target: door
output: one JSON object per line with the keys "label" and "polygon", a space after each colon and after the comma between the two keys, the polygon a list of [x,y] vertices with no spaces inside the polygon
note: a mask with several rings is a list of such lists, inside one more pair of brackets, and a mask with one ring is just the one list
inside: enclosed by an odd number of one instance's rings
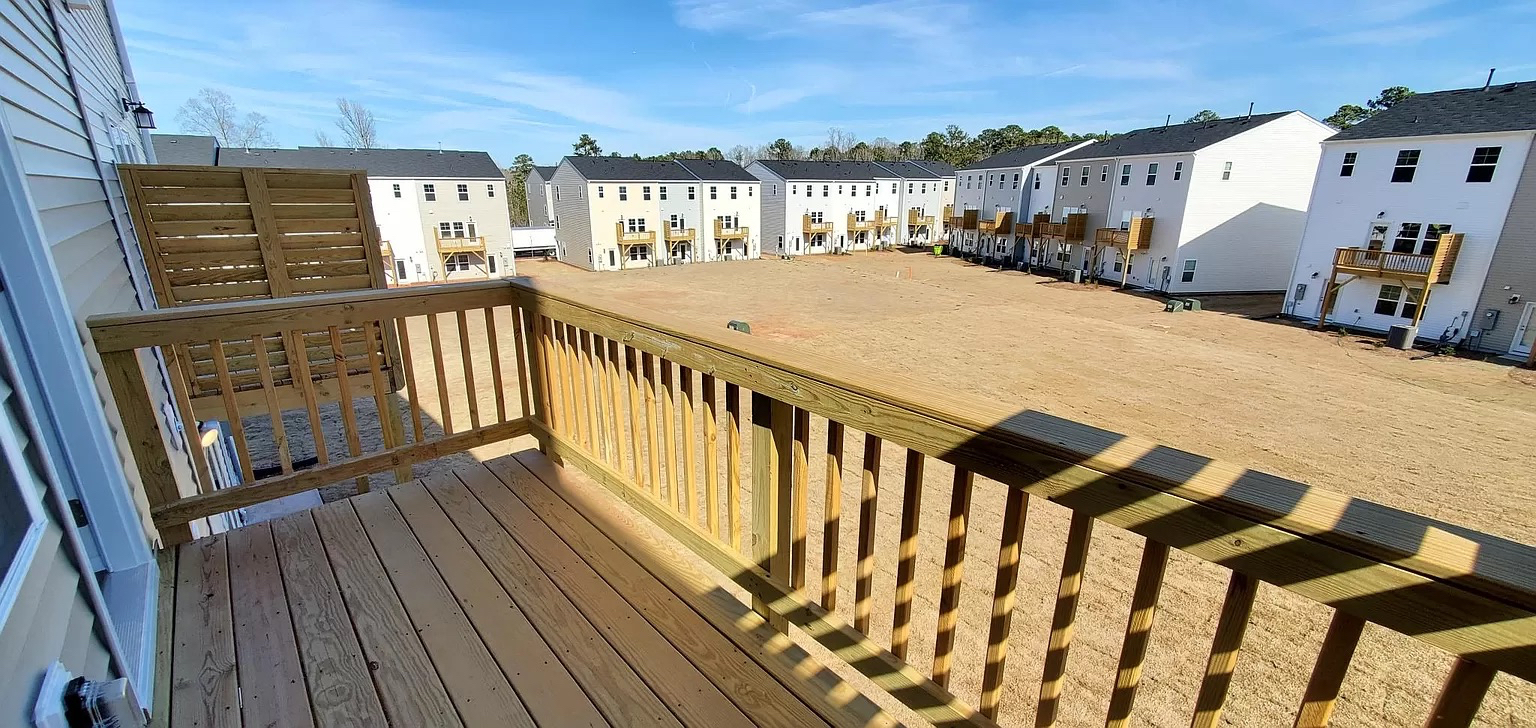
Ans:
{"label": "door", "polygon": [[1527,303],[1514,336],[1514,340],[1510,349],[1511,353],[1524,356],[1530,356],[1534,345],[1536,345],[1536,302]]}

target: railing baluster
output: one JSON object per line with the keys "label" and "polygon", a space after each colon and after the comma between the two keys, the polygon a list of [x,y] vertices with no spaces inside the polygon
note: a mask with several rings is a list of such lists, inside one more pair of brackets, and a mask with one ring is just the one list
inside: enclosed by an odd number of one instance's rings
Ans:
{"label": "railing baluster", "polygon": [[573,325],[565,324],[567,365],[573,400],[572,420],[577,432],[578,440],[588,452],[595,452],[596,434],[591,431],[590,424],[588,384],[582,346],[583,332]]}
{"label": "railing baluster", "polygon": [[678,465],[674,398],[675,394],[674,367],[670,360],[658,357],[657,364],[660,370],[661,413],[660,420],[661,435],[664,446],[665,471],[664,482],[668,489],[668,497],[674,512],[680,512]]}
{"label": "railing baluster", "polygon": [[820,603],[823,609],[833,613],[836,607],[838,582],[838,560],[842,479],[842,465],[844,441],[844,424],[829,419],[827,430],[823,539],[822,578]]}
{"label": "railing baluster", "polygon": [[598,414],[599,398],[595,387],[591,337],[590,332],[580,329],[574,329],[576,337],[574,353],[580,366],[576,373],[580,381],[581,392],[580,396],[583,403],[583,421],[586,426],[588,451],[601,459],[605,446],[602,430],[599,426],[600,418]]}
{"label": "railing baluster", "polygon": [[861,487],[861,497],[857,551],[854,628],[861,633],[868,635],[872,608],[872,579],[875,565],[874,545],[882,440],[872,434],[866,434],[864,448]]}
{"label": "railing baluster", "polygon": [[1020,488],[1008,487],[997,562],[988,640],[981,693],[978,708],[982,714],[991,719],[996,719],[1000,707],[1004,674],[1014,608],[1020,559],[1020,546],[1027,520],[1028,494]]}
{"label": "railing baluster", "polygon": [[407,319],[399,318],[394,321],[401,354],[402,363],[410,396],[408,404],[413,430],[414,442],[421,442],[425,439],[420,402],[420,390],[416,376],[407,327]]}
{"label": "railing baluster", "polygon": [[[753,551],[755,562],[776,582],[787,585],[790,580],[791,499],[792,491],[791,444],[794,414],[793,407],[763,394],[754,392],[752,402],[753,443],[752,490]],[[759,595],[753,594],[753,609],[758,612],[778,631],[787,633],[787,620],[771,610]]]}
{"label": "railing baluster", "polygon": [[612,435],[612,452],[614,464],[619,472],[625,472],[628,468],[627,456],[629,439],[625,429],[625,425],[620,413],[624,399],[623,387],[619,372],[619,343],[611,339],[604,339],[605,351],[604,362],[608,393],[605,398],[608,414],[608,425]]}
{"label": "railing baluster", "polygon": [[587,363],[592,405],[590,413],[594,419],[593,426],[595,445],[596,449],[593,453],[601,460],[611,462],[612,456],[611,437],[608,429],[606,375],[605,367],[603,363],[604,347],[602,338],[595,333],[583,332],[584,358]]}
{"label": "railing baluster", "polygon": [[1151,632],[1154,626],[1158,600],[1165,573],[1169,550],[1167,545],[1149,539],[1145,542],[1133,596],[1115,682],[1107,715],[1106,728],[1128,728],[1132,709],[1140,680]]}
{"label": "railing baluster", "polygon": [[719,464],[718,450],[717,389],[715,376],[708,374],[701,374],[703,408],[702,413],[704,428],[704,445],[705,449],[703,481],[704,485],[704,511],[708,529],[712,536],[719,540],[721,534],[718,515],[719,509],[717,484]]}
{"label": "railing baluster", "polygon": [[315,387],[302,331],[296,330],[288,333],[290,343],[289,350],[295,352],[297,356],[289,361],[291,377],[303,396],[309,425],[311,430],[317,464],[324,465],[329,463],[322,420],[319,413],[319,398]]}
{"label": "railing baluster", "polygon": [[659,500],[661,496],[660,460],[657,448],[659,444],[656,438],[656,429],[653,425],[653,421],[656,417],[656,407],[655,394],[656,384],[653,363],[654,356],[648,352],[642,352],[641,366],[644,383],[643,424],[645,433],[650,494]]}
{"label": "railing baluster", "polygon": [[[432,354],[441,425],[444,434],[452,434],[454,431],[445,370],[440,329],[436,314],[428,313],[426,317]],[[341,357],[339,348],[334,350],[335,356]],[[344,373],[338,378],[345,379]]]}
{"label": "railing baluster", "polygon": [[1470,726],[1496,674],[1497,670],[1458,656],[1431,711],[1424,724],[1424,728],[1463,728]]}
{"label": "railing baluster", "polygon": [[[363,331],[367,340],[366,352],[372,387],[374,391],[374,401],[381,432],[381,438],[385,449],[392,449],[400,445],[398,413],[390,404],[381,351],[385,341],[382,328],[378,322],[370,321],[365,323]],[[411,481],[412,471],[410,464],[402,464],[394,469],[396,483]]]}
{"label": "railing baluster", "polygon": [[[507,418],[502,367],[500,356],[494,309],[490,307],[484,307],[484,313],[485,329],[496,408],[497,422],[505,422]],[[520,348],[516,355],[521,366],[521,353]],[[524,414],[528,413],[525,398]],[[515,308],[512,313],[515,319]]]}
{"label": "railing baluster", "polygon": [[1074,511],[1071,519],[1050,636],[1046,655],[1036,718],[1037,727],[1052,726],[1056,724],[1068,655],[1075,630],[1075,615],[1080,595],[1087,554],[1091,539],[1094,521],[1092,517],[1080,511]]}
{"label": "railing baluster", "polygon": [[1364,619],[1336,609],[1329,625],[1304,694],[1302,703],[1294,724],[1295,728],[1326,728],[1329,724],[1342,683],[1366,623]]}
{"label": "railing baluster", "polygon": [[725,390],[727,421],[726,516],[731,547],[738,553],[742,552],[742,542],[739,513],[740,503],[741,427],[741,401],[739,385],[727,381]]}
{"label": "railing baluster", "polygon": [[1225,599],[1214,637],[1208,662],[1196,703],[1196,711],[1191,723],[1192,728],[1212,728],[1218,726],[1257,592],[1258,581],[1234,570],[1230,579]]}
{"label": "railing baluster", "polygon": [[292,473],[293,468],[286,430],[283,423],[281,408],[266,348],[264,335],[256,334],[251,339],[263,393],[266,399],[269,419],[272,429],[272,435],[282,473]]}
{"label": "railing baluster", "polygon": [[638,351],[625,345],[625,366],[629,395],[627,405],[631,436],[630,441],[630,471],[633,476],[633,482],[645,487],[649,482],[645,475],[645,469],[642,464],[644,444],[644,431],[641,421],[641,411],[643,404],[638,371],[639,361]]}
{"label": "railing baluster", "polygon": [[[340,331],[337,326],[329,326],[328,333],[337,375],[337,385],[340,399],[339,406],[343,421],[343,428],[350,456],[355,457],[361,454],[361,446],[359,430],[354,409],[348,369]],[[370,489],[369,480],[366,476],[361,476],[356,479],[358,492],[363,493]]]}
{"label": "railing baluster", "polygon": [[577,368],[574,362],[570,338],[571,330],[565,323],[556,321],[554,324],[558,332],[557,343],[557,354],[559,358],[563,405],[562,414],[567,433],[573,443],[580,445],[584,442],[580,395],[576,375]]}
{"label": "railing baluster", "polygon": [[947,687],[951,669],[954,634],[959,615],[958,608],[963,576],[968,521],[974,477],[968,469],[956,467],[953,480],[950,511],[946,539],[946,554],[942,577],[932,676],[937,684]]}
{"label": "railing baluster", "polygon": [[[136,350],[101,352],[102,369],[118,409],[125,439],[129,442],[148,504],[152,508],[170,504],[181,498],[162,435],[160,414],[152,402]],[[193,537],[188,523],[156,527],[164,545],[171,546],[191,541]],[[217,362],[222,362],[222,345],[213,347]],[[230,421],[238,423],[238,414],[231,408]],[[227,388],[228,375],[226,371],[220,382]],[[246,457],[242,451],[242,467],[247,468]]]}
{"label": "railing baluster", "polygon": [[911,606],[915,588],[915,576],[921,508],[921,493],[926,458],[921,452],[908,448],[907,453],[896,579],[891,640],[891,651],[896,657],[905,659],[909,645]]}
{"label": "railing baluster", "polygon": [[475,383],[472,351],[470,341],[467,312],[463,310],[455,311],[457,325],[466,397],[471,425],[471,429],[479,429],[481,425],[480,421],[478,401],[480,393]]}
{"label": "railing baluster", "polygon": [[568,421],[565,416],[565,396],[563,390],[563,376],[555,333],[554,322],[547,316],[539,315],[538,320],[539,336],[546,395],[549,399],[548,424],[557,432],[568,435]]}
{"label": "railing baluster", "polygon": [[245,434],[241,414],[236,400],[234,389],[222,340],[214,339],[209,341],[211,354],[219,383],[226,415],[234,438],[242,476],[242,482],[247,483],[255,482],[247,438]]}
{"label": "railing baluster", "polygon": [[682,455],[681,478],[677,479],[682,489],[681,508],[685,511],[690,523],[697,526],[699,521],[696,469],[695,425],[694,420],[696,404],[693,370],[685,366],[679,366],[679,376],[681,380]]}
{"label": "railing baluster", "polygon": [[[540,341],[542,336],[535,332],[536,318],[531,310],[527,309],[523,303],[519,302],[511,307],[515,346],[518,353],[518,384],[523,416],[548,424],[550,416],[548,393],[548,363],[544,360]],[[541,452],[547,452],[546,436],[535,428],[534,436],[539,441]]]}
{"label": "railing baluster", "polygon": [[797,590],[804,590],[807,566],[806,559],[808,532],[807,516],[808,506],[808,461],[810,414],[807,410],[795,408],[793,418],[792,466],[793,495],[791,557],[791,587]]}

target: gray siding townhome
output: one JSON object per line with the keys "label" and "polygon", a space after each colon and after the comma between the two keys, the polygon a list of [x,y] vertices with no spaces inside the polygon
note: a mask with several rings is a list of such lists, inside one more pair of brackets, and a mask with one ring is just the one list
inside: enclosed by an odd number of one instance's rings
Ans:
{"label": "gray siding townhome", "polygon": [[554,211],[551,190],[552,182],[556,167],[552,166],[535,166],[525,179],[525,193],[530,226],[549,226],[553,224]]}

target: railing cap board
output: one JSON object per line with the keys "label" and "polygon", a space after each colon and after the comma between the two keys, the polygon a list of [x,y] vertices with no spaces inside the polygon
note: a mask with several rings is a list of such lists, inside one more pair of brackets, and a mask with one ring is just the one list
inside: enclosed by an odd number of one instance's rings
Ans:
{"label": "railing cap board", "polygon": [[93,315],[86,319],[99,353],[178,343],[205,342],[211,339],[231,339],[288,330],[360,325],[364,322],[437,312],[509,304],[513,295],[506,279],[379,290],[375,289],[302,295],[281,299],[264,299],[191,305],[150,311]]}
{"label": "railing cap board", "polygon": [[949,391],[940,394],[900,375],[872,376],[864,365],[856,367],[778,342],[702,327],[663,313],[626,305],[621,311],[566,284],[518,279],[507,284],[536,296],[544,296],[773,366],[875,399],[896,403],[919,414],[997,438],[1015,446],[1110,475],[1116,479],[1162,491],[1244,518],[1313,539],[1529,610],[1536,610],[1536,547],[1253,470],[1037,412],[1016,412],[990,399]]}

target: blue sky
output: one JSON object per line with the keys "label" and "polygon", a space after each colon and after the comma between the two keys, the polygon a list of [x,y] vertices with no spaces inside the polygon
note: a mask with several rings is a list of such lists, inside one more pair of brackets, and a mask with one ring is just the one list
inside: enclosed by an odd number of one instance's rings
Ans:
{"label": "blue sky", "polygon": [[178,131],[175,110],[202,86],[224,89],[244,109],[264,113],[281,146],[312,145],[317,129],[336,137],[334,101],[342,95],[373,108],[386,146],[487,150],[505,167],[521,151],[553,164],[582,132],[593,134],[606,151],[649,154],[675,149],[767,143],[780,136],[814,147],[834,125],[863,138],[912,139],[954,122],[970,132],[1013,122],[1030,129],[1050,124],[1078,132],[1126,130],[1184,118],[1205,107],[1227,115],[1299,108],[1321,119],[1342,103],[1361,103],[1389,84],[1429,90],[1480,85],[1489,67],[1499,67],[1495,82],[1536,79],[1536,0],[1437,2],[1430,0],[1115,0],[1062,4],[1001,0],[538,0],[439,2],[271,0],[260,2],[127,0],[118,4],[141,93],[166,132]]}

